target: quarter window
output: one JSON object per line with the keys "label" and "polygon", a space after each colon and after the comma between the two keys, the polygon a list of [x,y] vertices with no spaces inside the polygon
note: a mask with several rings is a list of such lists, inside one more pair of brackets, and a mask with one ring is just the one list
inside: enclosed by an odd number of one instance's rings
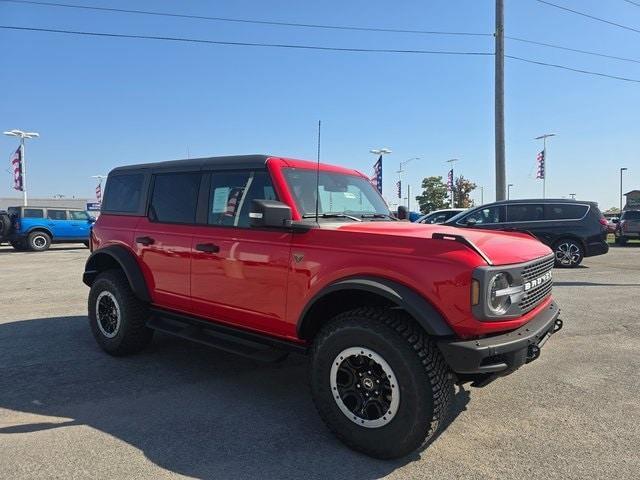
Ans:
{"label": "quarter window", "polygon": [[195,224],[196,209],[201,176],[199,172],[193,173],[179,173],[159,174],[155,176],[152,196],[149,208],[149,217],[151,221],[167,223],[180,223]]}
{"label": "quarter window", "polygon": [[23,209],[23,218],[44,218],[44,210],[42,209],[27,208]]}
{"label": "quarter window", "polygon": [[144,176],[141,172],[136,174],[122,174],[109,177],[105,188],[105,194],[102,206],[103,211],[127,213],[135,213],[139,210],[144,180]]}
{"label": "quarter window", "polygon": [[66,210],[47,209],[47,219],[54,220],[66,220]]}
{"label": "quarter window", "polygon": [[586,205],[566,204],[549,204],[545,206],[545,216],[547,220],[572,220],[581,219],[586,213],[588,208]]}

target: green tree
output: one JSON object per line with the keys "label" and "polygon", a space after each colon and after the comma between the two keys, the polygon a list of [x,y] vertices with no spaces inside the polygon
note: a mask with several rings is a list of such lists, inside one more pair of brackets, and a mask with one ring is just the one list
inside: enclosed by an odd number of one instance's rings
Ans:
{"label": "green tree", "polygon": [[416,200],[419,204],[421,213],[426,214],[432,211],[440,209],[447,208],[449,204],[448,199],[448,193],[446,184],[442,181],[442,176],[431,176],[423,179],[422,184],[423,191],[422,195],[416,196]]}
{"label": "green tree", "polygon": [[471,192],[476,189],[477,185],[473,182],[467,179],[460,175],[454,181],[454,204],[455,208],[468,208],[473,206],[473,201],[470,197]]}

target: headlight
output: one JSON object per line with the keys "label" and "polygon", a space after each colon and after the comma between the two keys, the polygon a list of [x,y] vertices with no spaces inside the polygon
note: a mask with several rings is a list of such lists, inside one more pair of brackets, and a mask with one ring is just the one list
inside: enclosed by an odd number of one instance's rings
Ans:
{"label": "headlight", "polygon": [[505,314],[511,305],[511,284],[512,280],[509,274],[503,272],[497,274],[492,277],[487,286],[487,306],[492,314],[501,315]]}

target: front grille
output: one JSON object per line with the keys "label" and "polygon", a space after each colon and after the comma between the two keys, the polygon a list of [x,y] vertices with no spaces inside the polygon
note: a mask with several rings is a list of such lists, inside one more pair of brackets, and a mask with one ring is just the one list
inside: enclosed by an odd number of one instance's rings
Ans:
{"label": "front grille", "polygon": [[[552,288],[552,279],[527,291],[519,303],[519,306],[523,314],[530,311],[543,301],[551,292]],[[523,267],[521,274],[524,283],[539,278],[553,269],[554,263],[554,257],[553,256],[537,261]]]}

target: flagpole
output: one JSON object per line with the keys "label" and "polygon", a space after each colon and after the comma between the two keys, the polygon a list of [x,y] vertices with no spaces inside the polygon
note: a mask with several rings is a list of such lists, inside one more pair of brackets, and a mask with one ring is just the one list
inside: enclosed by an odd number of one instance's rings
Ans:
{"label": "flagpole", "polygon": [[25,145],[25,139],[22,135],[20,144],[22,167],[22,177],[23,199],[23,205],[28,207],[27,183],[27,170],[26,166]]}
{"label": "flagpole", "polygon": [[454,183],[455,185],[454,169],[454,165],[459,159],[453,158],[455,159],[446,160],[448,161],[446,162],[451,164],[450,174],[451,172],[451,186],[450,184],[451,192],[451,207],[449,208],[454,208],[455,196],[455,190]]}
{"label": "flagpole", "polygon": [[543,199],[546,198],[546,186],[547,166],[546,143],[546,138],[555,136],[555,133],[544,134],[535,138],[537,140],[543,139],[543,152],[542,150],[544,166],[543,171]]}

